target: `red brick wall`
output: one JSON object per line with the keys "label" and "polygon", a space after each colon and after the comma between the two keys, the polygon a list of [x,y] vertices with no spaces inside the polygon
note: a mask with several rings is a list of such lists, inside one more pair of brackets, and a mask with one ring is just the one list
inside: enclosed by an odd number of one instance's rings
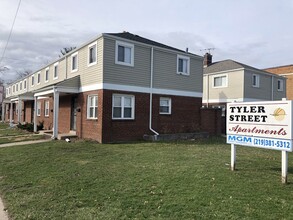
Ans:
{"label": "red brick wall", "polygon": [[[59,118],[58,129],[59,133],[69,133],[70,129],[71,111],[71,104],[72,96],[70,95],[66,95],[68,96],[60,96],[59,99]],[[52,112],[52,116],[53,118],[53,114]],[[53,107],[53,104],[52,105]]]}
{"label": "red brick wall", "polygon": [[[51,130],[53,127],[53,112],[50,110],[54,108],[53,103],[53,98],[47,98],[45,99],[39,99],[38,102],[41,102],[41,112],[40,116],[37,116],[37,125],[38,125],[42,122],[43,122],[44,128],[44,130]],[[45,116],[45,102],[48,101],[49,101],[49,116]],[[28,110],[30,111],[29,116],[31,116],[31,108]]]}
{"label": "red brick wall", "polygon": [[[81,93],[78,96],[78,107],[80,110],[77,114],[77,135],[81,138],[97,140],[98,142],[102,142],[102,134],[101,130],[102,126],[103,104],[103,91],[101,90],[96,90],[98,91],[93,91]],[[95,95],[93,94],[98,95],[98,119],[87,119],[87,99],[88,95]]]}
{"label": "red brick wall", "polygon": [[[144,134],[153,134],[149,129],[149,94],[143,93],[126,92],[122,91],[121,92],[117,91],[104,90],[103,105],[103,133],[102,142],[128,141],[131,140],[141,140]],[[160,133],[175,133],[194,132],[200,130],[200,116],[201,98],[197,98],[177,96],[155,95],[153,97],[153,129]],[[127,94],[135,96],[135,120],[112,120],[112,97],[113,93],[120,94]],[[172,110],[171,115],[159,115],[159,101],[160,97],[169,97],[172,101]]]}
{"label": "red brick wall", "polygon": [[24,104],[23,108],[24,108],[25,113],[24,117],[24,121],[28,123],[33,123],[33,105],[34,101],[30,100],[31,101],[25,101]]}
{"label": "red brick wall", "polygon": [[208,132],[213,135],[220,135],[222,132],[222,120],[221,113],[222,115],[222,110],[218,108],[202,108],[201,111],[201,130],[207,132]]}

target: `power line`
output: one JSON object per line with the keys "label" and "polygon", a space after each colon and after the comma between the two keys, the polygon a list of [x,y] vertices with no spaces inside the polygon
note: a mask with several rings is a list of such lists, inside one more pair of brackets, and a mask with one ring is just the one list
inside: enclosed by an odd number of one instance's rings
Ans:
{"label": "power line", "polygon": [[14,26],[17,16],[20,6],[21,2],[21,0],[19,0],[19,2],[14,18],[11,29],[10,30],[10,31],[6,44],[1,57],[0,62],[0,66],[1,64],[3,59],[7,48],[11,37]]}

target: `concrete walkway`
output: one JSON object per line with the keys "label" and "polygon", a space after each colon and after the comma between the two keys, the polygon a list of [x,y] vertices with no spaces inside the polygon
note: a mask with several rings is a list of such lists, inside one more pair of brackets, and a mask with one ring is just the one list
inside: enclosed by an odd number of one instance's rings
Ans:
{"label": "concrete walkway", "polygon": [[[23,145],[25,145],[39,143],[48,142],[53,140],[51,139],[46,139],[42,140],[34,140],[30,141],[16,142],[4,144],[0,144],[0,148],[16,146]],[[8,216],[7,212],[4,209],[4,205],[0,196],[0,220],[7,220],[9,219]]]}
{"label": "concrete walkway", "polygon": [[4,209],[4,205],[0,197],[0,219],[3,220],[8,220],[8,216],[6,211]]}
{"label": "concrete walkway", "polygon": [[39,143],[48,142],[53,140],[51,139],[45,139],[41,140],[34,140],[28,141],[16,142],[4,144],[0,144],[0,148],[9,147],[23,145],[25,145]]}

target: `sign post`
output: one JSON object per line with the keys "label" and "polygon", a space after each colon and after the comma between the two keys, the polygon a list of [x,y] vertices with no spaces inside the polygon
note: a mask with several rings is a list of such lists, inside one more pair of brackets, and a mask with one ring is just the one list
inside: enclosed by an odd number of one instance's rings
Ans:
{"label": "sign post", "polygon": [[293,111],[292,101],[285,100],[281,101],[254,102],[232,103],[227,103],[227,143],[231,144],[231,171],[235,170],[236,164],[236,144],[241,145],[282,151],[282,183],[287,183],[288,163],[288,152],[292,152],[292,142],[293,138],[292,123],[292,109]]}

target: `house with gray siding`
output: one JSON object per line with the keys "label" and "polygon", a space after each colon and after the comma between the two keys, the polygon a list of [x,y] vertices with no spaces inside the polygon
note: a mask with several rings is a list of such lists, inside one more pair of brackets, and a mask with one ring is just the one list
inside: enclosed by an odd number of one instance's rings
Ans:
{"label": "house with gray siding", "polygon": [[102,142],[110,142],[134,140],[142,139],[144,134],[155,134],[191,132],[200,130],[200,108],[202,104],[203,76],[203,57],[156,42],[128,32],[120,33],[104,33],[93,39],[22,79],[17,80],[6,87],[6,98],[4,108],[4,120],[16,123],[34,123],[35,131],[38,124],[42,123],[44,128],[53,132],[52,138],[57,138],[60,133],[75,133],[78,137],[92,139]]}
{"label": "house with gray siding", "polygon": [[206,54],[205,56],[203,82],[203,106],[212,106],[225,107],[226,103],[233,102],[271,101],[276,100],[281,100],[282,98],[286,98],[286,79],[285,77],[273,74],[233,60],[225,60],[212,63],[211,54]]}

